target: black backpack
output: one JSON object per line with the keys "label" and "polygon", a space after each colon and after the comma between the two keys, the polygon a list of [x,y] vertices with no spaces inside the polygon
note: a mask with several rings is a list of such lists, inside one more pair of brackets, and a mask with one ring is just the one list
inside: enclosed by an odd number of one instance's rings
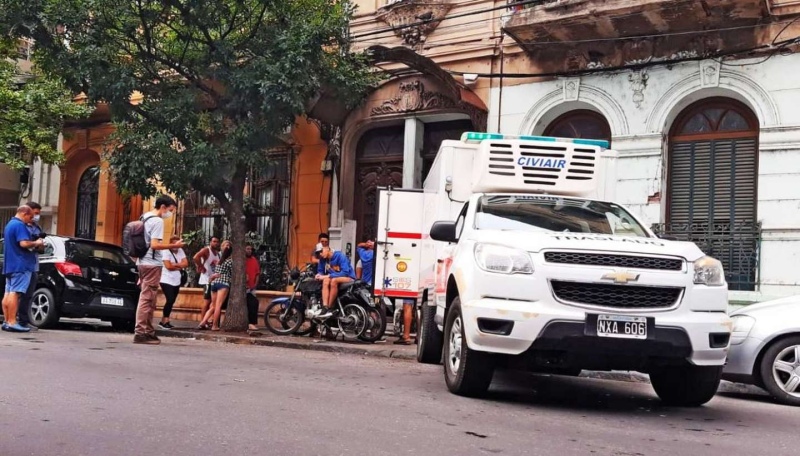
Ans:
{"label": "black backpack", "polygon": [[153,214],[143,219],[141,217],[139,220],[130,222],[124,227],[122,238],[122,247],[125,254],[133,258],[141,258],[146,255],[150,247],[145,238],[145,222],[149,219],[155,217]]}

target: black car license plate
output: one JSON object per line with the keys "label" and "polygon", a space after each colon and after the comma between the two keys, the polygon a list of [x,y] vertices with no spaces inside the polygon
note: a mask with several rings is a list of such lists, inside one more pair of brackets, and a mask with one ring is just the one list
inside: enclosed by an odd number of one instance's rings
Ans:
{"label": "black car license plate", "polygon": [[599,337],[629,339],[647,339],[653,329],[654,323],[652,318],[637,316],[618,315],[610,314],[589,314],[586,320],[586,334],[593,335]]}

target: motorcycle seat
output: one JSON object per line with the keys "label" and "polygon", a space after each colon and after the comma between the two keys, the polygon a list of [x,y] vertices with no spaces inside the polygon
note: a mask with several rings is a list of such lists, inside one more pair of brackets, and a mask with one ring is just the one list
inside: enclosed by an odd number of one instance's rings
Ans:
{"label": "motorcycle seat", "polygon": [[364,282],[358,280],[354,280],[356,281],[349,282],[342,284],[339,285],[339,289],[338,290],[340,294],[348,291],[357,285],[358,285]]}

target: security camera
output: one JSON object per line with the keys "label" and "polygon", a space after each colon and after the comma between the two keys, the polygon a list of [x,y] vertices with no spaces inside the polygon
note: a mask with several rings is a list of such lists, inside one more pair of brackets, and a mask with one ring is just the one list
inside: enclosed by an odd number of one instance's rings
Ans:
{"label": "security camera", "polygon": [[478,74],[464,74],[463,76],[464,84],[468,86],[474,86],[476,83],[478,79]]}

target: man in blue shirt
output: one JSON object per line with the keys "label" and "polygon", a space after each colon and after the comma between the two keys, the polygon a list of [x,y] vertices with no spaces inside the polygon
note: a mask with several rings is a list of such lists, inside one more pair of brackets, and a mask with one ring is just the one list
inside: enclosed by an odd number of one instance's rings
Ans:
{"label": "man in blue shirt", "polygon": [[339,251],[334,251],[329,247],[324,247],[320,255],[320,259],[316,279],[323,281],[322,292],[322,303],[324,308],[318,317],[323,318],[327,318],[333,315],[331,310],[338,294],[338,289],[341,284],[352,282],[355,278],[355,274],[349,260],[345,254]]}
{"label": "man in blue shirt", "polygon": [[[34,271],[29,284],[28,290],[21,298],[18,308],[18,321],[21,326],[28,328],[32,331],[37,331],[38,327],[30,323],[30,308],[33,295],[36,290],[38,283],[39,261],[39,254],[45,250],[43,249],[32,249],[35,254],[36,261]],[[27,226],[29,231],[31,240],[35,240],[40,238],[43,232],[41,228],[38,224],[40,217],[42,207],[37,203],[32,201],[25,204],[33,210],[33,221]]]}
{"label": "man in blue shirt", "polygon": [[373,275],[374,269],[373,265],[374,261],[374,242],[368,239],[364,242],[357,245],[357,250],[359,258],[359,265],[356,272],[357,277],[364,282],[372,285],[373,281]]}
{"label": "man in blue shirt", "polygon": [[33,222],[34,212],[28,205],[18,207],[15,217],[10,220],[4,229],[4,257],[3,272],[6,281],[5,292],[2,303],[5,320],[2,326],[2,330],[14,332],[29,332],[28,328],[21,326],[16,319],[19,300],[20,296],[26,293],[36,265],[36,254],[29,249],[39,249],[45,244],[42,239],[31,240],[30,234],[27,225]]}

